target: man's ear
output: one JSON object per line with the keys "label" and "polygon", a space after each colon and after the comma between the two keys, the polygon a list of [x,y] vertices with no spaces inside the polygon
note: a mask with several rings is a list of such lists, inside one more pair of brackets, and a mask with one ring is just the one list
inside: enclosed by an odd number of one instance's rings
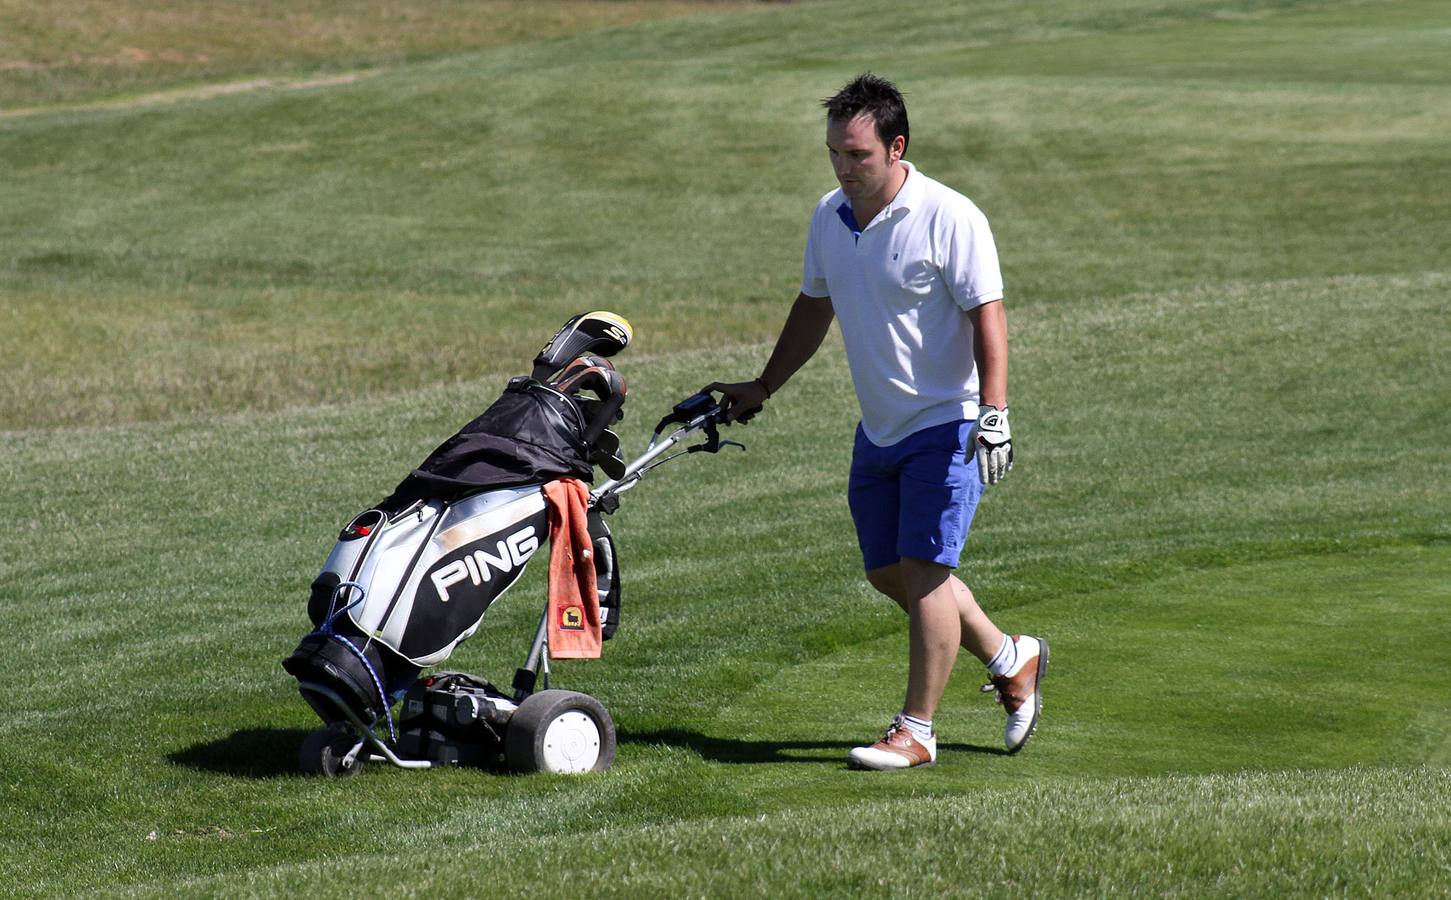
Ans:
{"label": "man's ear", "polygon": [[901,158],[905,151],[906,141],[904,136],[898,135],[893,140],[889,148],[889,158],[890,162],[895,163]]}

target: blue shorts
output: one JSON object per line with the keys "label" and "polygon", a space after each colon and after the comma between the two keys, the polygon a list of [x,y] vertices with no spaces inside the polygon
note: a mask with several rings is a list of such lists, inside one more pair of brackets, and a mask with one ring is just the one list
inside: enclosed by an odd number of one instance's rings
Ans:
{"label": "blue shorts", "polygon": [[973,421],[965,420],[925,428],[892,445],[880,448],[869,441],[859,425],[857,430],[850,474],[848,498],[865,566],[868,571],[890,565],[905,557],[957,567],[983,487],[970,443]]}

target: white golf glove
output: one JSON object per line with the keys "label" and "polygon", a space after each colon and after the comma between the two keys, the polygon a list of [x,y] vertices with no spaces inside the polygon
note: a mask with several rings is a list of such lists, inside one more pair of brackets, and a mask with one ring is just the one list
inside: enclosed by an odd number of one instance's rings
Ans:
{"label": "white golf glove", "polygon": [[1007,408],[999,409],[992,406],[982,406],[972,432],[972,442],[975,447],[980,476],[983,484],[997,484],[1013,467],[1013,453]]}

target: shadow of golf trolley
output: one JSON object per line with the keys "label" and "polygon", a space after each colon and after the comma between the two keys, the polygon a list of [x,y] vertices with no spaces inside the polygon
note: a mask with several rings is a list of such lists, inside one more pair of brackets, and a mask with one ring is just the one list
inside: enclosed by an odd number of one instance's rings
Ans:
{"label": "shadow of golf trolley", "polygon": [[[488,607],[515,583],[550,529],[543,484],[566,476],[591,481],[597,464],[610,478],[587,495],[588,534],[599,597],[601,638],[610,639],[619,623],[619,582],[614,540],[602,516],[617,510],[620,494],[636,485],[650,470],[687,452],[716,452],[727,444],[718,433],[722,410],[710,393],[697,393],[678,404],[657,425],[646,451],[626,465],[616,436],[605,427],[620,418],[626,385],[605,357],[625,347],[632,336],[627,322],[611,313],[589,313],[570,320],[536,358],[533,375],[514,378],[498,402],[443,444],[384,501],[354,518],[344,529],[313,587],[308,611],[315,627],[282,664],[325,726],[307,735],[298,754],[302,771],[330,776],[355,774],[374,761],[405,768],[503,763],[513,772],[575,773],[607,770],[616,756],[615,726],[605,706],[587,694],[550,688],[550,609],[547,602],[526,657],[507,693],[482,678],[459,672],[421,672],[445,662],[458,644],[476,632]],[[698,433],[704,440],[683,450],[676,447]]]}

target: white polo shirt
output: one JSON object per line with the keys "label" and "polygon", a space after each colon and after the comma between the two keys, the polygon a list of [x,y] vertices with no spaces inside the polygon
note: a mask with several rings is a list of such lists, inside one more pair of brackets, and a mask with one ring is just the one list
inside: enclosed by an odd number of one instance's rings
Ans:
{"label": "white polo shirt", "polygon": [[965,311],[1004,297],[996,248],[985,216],[967,197],[924,175],[903,160],[909,175],[895,198],[856,234],[850,203],[839,189],[824,196],[814,212],[805,251],[801,293],[814,297],[829,297],[842,331],[866,437],[879,446],[890,445],[923,428],[978,416],[979,380],[974,358],[974,328]]}

